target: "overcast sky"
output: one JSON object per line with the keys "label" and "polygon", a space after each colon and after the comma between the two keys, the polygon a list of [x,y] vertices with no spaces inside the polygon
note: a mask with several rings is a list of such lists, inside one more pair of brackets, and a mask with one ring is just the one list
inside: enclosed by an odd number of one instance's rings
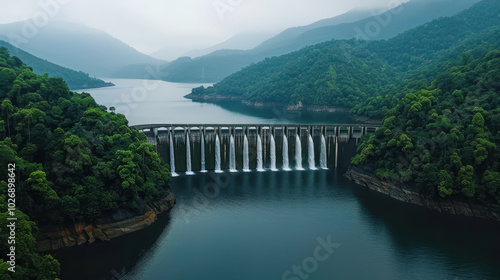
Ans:
{"label": "overcast sky", "polygon": [[2,1],[0,13],[0,23],[9,23],[29,19],[44,11],[42,3],[57,3],[57,7],[51,8],[49,13],[52,19],[71,21],[84,24],[104,31],[145,53],[151,53],[163,47],[175,44],[182,47],[209,46],[221,42],[242,31],[263,31],[277,33],[289,27],[309,24],[318,20],[335,16],[357,7],[385,8],[398,0],[231,0],[9,0]]}

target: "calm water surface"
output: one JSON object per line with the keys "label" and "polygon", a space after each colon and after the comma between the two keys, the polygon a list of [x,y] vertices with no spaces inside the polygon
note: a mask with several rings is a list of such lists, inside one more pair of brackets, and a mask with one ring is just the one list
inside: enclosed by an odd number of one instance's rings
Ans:
{"label": "calm water surface", "polygon": [[193,102],[182,97],[191,93],[191,89],[202,85],[209,86],[209,84],[195,84],[173,83],[158,81],[115,79],[105,79],[117,85],[112,87],[84,90],[93,96],[99,104],[109,107],[114,106],[117,112],[125,114],[131,125],[159,123],[190,124],[223,124],[298,123],[353,123],[352,119],[344,113],[329,114],[313,113],[288,113],[281,110],[264,110],[252,109],[241,106],[234,107],[226,106],[222,107],[213,104]]}
{"label": "calm water surface", "polygon": [[[349,182],[342,175],[344,169],[324,171],[312,171],[229,173],[218,174],[208,173],[173,178],[172,185],[178,203],[170,215],[162,215],[157,222],[147,229],[118,238],[110,242],[98,242],[92,245],[65,249],[57,252],[56,257],[61,261],[63,279],[167,279],[176,280],[225,279],[231,280],[280,279],[309,279],[313,280],[348,279],[430,279],[448,280],[475,279],[500,279],[500,227],[491,223],[441,214],[418,207],[402,203]],[[159,102],[160,92],[155,95],[154,108],[139,112],[132,111],[127,114],[133,124],[161,122],[168,118],[175,122],[200,122],[199,117],[183,115],[190,121],[184,121],[170,104],[186,103],[184,108],[203,110],[208,114],[205,122],[221,122],[220,118],[241,122],[270,121],[262,116],[248,116],[211,105],[196,103],[179,99],[188,89],[189,85],[169,84],[178,100]],[[90,91],[100,103],[110,106],[112,97],[105,94],[116,95],[112,88]],[[325,250],[322,244],[334,243],[333,250]]]}

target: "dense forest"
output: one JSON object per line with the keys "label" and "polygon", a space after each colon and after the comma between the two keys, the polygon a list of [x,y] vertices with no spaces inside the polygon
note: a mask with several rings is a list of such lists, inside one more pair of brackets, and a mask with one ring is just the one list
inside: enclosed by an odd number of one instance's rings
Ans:
{"label": "dense forest", "polygon": [[0,47],[6,47],[10,53],[21,59],[23,62],[31,67],[36,74],[44,75],[46,72],[51,77],[55,77],[62,78],[67,84],[69,88],[74,90],[79,89],[83,89],[113,86],[113,84],[99,79],[90,77],[89,74],[79,71],[75,71],[55,64],[39,58],[11,45],[4,41],[0,40]]}
{"label": "dense forest", "polygon": [[[394,75],[392,68],[379,58],[359,47],[355,40],[349,41],[338,41],[331,43],[324,43],[317,46],[309,47],[302,51],[279,57],[268,58],[261,62],[251,66],[230,76],[213,86],[206,89],[202,87],[195,88],[188,97],[192,97],[215,94],[225,96],[239,96],[248,101],[281,102],[288,104],[295,104],[300,101],[305,104],[334,105],[346,106],[355,104],[366,97],[368,93],[388,84]],[[356,61],[350,58],[357,57]]]}
{"label": "dense forest", "polygon": [[[89,94],[70,92],[63,79],[37,75],[17,57],[10,56],[6,48],[0,48],[0,152],[1,178],[8,178],[7,164],[15,164],[16,205],[20,208],[14,213],[17,218],[17,265],[15,274],[7,274],[8,263],[0,259],[0,279],[53,279],[58,273],[60,264],[49,255],[42,256],[34,251],[37,225],[92,220],[116,209],[141,209],[146,203],[164,195],[168,189],[170,177],[169,170],[155,151],[154,146],[148,144],[144,134],[129,126],[124,116],[97,104]],[[8,181],[0,181],[0,253],[5,256],[9,247],[6,226]]]}
{"label": "dense forest", "polygon": [[441,197],[460,196],[477,199],[489,204],[494,203],[500,205],[500,150],[498,145],[500,141],[500,49],[490,52],[482,58],[474,61],[465,61],[462,65],[453,67],[436,78],[429,86],[407,94],[393,108],[389,109],[384,119],[382,127],[373,135],[363,140],[358,148],[358,155],[353,159],[353,163],[367,165],[376,168],[377,175],[381,178],[399,180],[415,184],[421,193],[440,195]]}
{"label": "dense forest", "polygon": [[286,105],[299,103],[313,105],[329,105],[355,107],[353,112],[360,115],[375,116],[381,117],[393,103],[386,100],[392,98],[396,92],[409,91],[432,81],[432,77],[439,73],[440,69],[448,68],[462,61],[462,53],[472,59],[481,57],[489,50],[500,47],[498,31],[500,24],[500,0],[484,0],[455,16],[441,18],[408,31],[388,40],[370,41],[349,40],[332,41],[308,47],[293,53],[277,57],[273,57],[247,67],[240,71],[229,76],[212,87],[194,89],[189,97],[197,98],[215,95],[233,97],[246,101],[273,102],[278,100]]}

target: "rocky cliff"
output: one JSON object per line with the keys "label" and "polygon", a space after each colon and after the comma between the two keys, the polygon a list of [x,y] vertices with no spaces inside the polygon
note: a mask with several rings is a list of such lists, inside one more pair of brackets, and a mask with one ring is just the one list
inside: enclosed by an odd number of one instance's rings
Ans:
{"label": "rocky cliff", "polygon": [[86,243],[92,243],[97,240],[105,241],[148,227],[157,219],[157,215],[170,211],[175,204],[175,198],[172,192],[167,192],[162,198],[150,203],[145,204],[136,211],[121,209],[103,216],[103,217],[92,222],[77,222],[69,224],[40,226],[37,243],[37,249],[40,251],[55,250],[76,245],[80,245]]}
{"label": "rocky cliff", "polygon": [[500,210],[498,205],[486,205],[466,200],[443,199],[439,197],[432,197],[423,195],[417,192],[417,190],[411,186],[402,182],[394,181],[381,180],[375,175],[375,171],[365,167],[357,167],[353,166],[343,175],[350,180],[360,185],[367,187],[372,190],[391,196],[391,197],[401,201],[418,205],[445,213],[481,218],[496,221],[500,221]]}

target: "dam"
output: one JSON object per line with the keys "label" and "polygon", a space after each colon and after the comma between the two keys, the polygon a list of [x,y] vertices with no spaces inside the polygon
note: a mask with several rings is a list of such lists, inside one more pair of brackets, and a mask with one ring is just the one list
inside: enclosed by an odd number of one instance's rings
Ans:
{"label": "dam", "polygon": [[356,145],[365,134],[374,133],[378,127],[369,125],[357,124],[350,125],[300,124],[184,124],[148,124],[134,126],[140,131],[146,134],[149,143],[154,145],[158,153],[170,166],[171,171],[174,176],[180,173],[192,176],[196,172],[206,172],[210,171],[219,172],[227,171],[231,172],[274,171],[335,169],[344,165],[355,153]]}

